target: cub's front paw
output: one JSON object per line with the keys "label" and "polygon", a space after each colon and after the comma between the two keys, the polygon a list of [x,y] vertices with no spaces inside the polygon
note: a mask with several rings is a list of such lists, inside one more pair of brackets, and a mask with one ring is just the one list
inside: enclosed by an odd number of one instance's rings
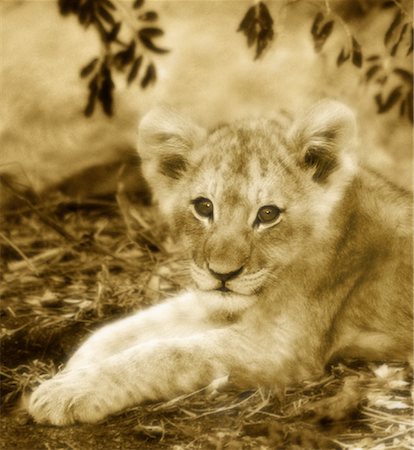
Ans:
{"label": "cub's front paw", "polygon": [[111,411],[111,396],[107,391],[107,395],[97,379],[86,372],[82,371],[70,371],[66,373],[59,374],[51,379],[44,382],[33,392],[29,400],[28,411],[37,423],[48,423],[54,425],[68,425],[79,422],[95,423],[107,416]]}

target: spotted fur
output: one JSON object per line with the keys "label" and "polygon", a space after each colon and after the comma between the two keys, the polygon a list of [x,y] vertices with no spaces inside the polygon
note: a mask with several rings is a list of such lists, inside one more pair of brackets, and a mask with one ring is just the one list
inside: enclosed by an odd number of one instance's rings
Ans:
{"label": "spotted fur", "polygon": [[[145,174],[161,209],[169,221],[175,235],[193,256],[190,268],[195,286],[187,292],[162,304],[105,327],[93,334],[75,354],[62,372],[39,387],[31,397],[29,410],[37,422],[64,425],[77,421],[95,422],[110,414],[143,401],[166,399],[195,390],[223,377],[240,386],[264,385],[279,389],[288,384],[318,375],[332,358],[349,357],[383,359],[409,358],[412,351],[412,279],[411,196],[355,161],[355,124],[352,111],[337,102],[325,101],[316,105],[302,117],[292,123],[270,120],[243,121],[206,131],[169,109],[162,108],[149,113],[140,124],[138,146]],[[258,219],[259,208],[270,205],[274,213],[269,224]],[[209,199],[213,206],[213,214],[195,208],[197,198]]]}

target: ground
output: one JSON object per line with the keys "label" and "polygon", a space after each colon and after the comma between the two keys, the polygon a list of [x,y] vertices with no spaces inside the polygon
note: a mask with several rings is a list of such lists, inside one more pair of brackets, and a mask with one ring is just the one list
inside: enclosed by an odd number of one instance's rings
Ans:
{"label": "ground", "polygon": [[20,207],[3,215],[0,232],[2,284],[0,288],[2,405],[0,448],[7,450],[96,450],[163,449],[306,449],[319,448],[358,449],[408,449],[414,446],[413,402],[411,396],[412,370],[403,362],[339,363],[329,368],[322,379],[310,381],[290,388],[280,396],[261,390],[240,392],[215,386],[167,402],[140,406],[112,417],[97,425],[79,425],[62,428],[35,425],[18,407],[20,395],[53,374],[75,349],[84,337],[101,324],[157,302],[189,283],[182,254],[168,245],[163,227],[155,226],[151,208],[133,205],[121,192],[116,199],[78,201],[55,194],[34,204],[20,197]]}

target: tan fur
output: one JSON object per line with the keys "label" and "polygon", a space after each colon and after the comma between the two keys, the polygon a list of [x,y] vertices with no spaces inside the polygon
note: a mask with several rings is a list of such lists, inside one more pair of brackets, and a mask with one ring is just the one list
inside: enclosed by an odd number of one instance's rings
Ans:
{"label": "tan fur", "polygon": [[[169,109],[158,109],[147,115],[140,124],[138,145],[145,173],[161,209],[170,221],[173,232],[192,254],[191,272],[196,285],[193,289],[160,305],[103,328],[94,334],[74,355],[63,372],[41,385],[32,395],[28,409],[37,422],[63,425],[77,421],[95,422],[114,412],[146,400],[168,399],[184,392],[190,392],[225,376],[239,386],[264,385],[279,389],[288,384],[318,375],[332,358],[345,357],[384,359],[409,358],[412,351],[412,254],[410,196],[370,170],[358,166],[354,158],[355,128],[353,113],[343,105],[329,100],[316,105],[293,125],[267,120],[242,121],[207,132]],[[257,218],[259,207],[276,205],[282,213],[272,223],[260,223]],[[193,201],[200,197],[209,199],[215,209],[212,217],[200,215]],[[230,273],[234,274],[225,282],[218,278]]]}

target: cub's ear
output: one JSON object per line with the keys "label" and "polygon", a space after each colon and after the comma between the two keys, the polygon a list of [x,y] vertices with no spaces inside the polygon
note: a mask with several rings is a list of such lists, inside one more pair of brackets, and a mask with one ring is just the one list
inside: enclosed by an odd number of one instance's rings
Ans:
{"label": "cub's ear", "polygon": [[355,169],[354,156],[354,149],[356,138],[356,125],[354,113],[342,103],[332,100],[322,100],[309,109],[300,121],[294,124],[291,130],[290,137],[297,152],[299,165],[304,169],[313,171],[313,180],[319,183],[325,183],[333,172],[339,171],[350,174]]}
{"label": "cub's ear", "polygon": [[138,132],[138,152],[144,163],[152,162],[156,166],[159,173],[168,178],[175,179],[179,179],[188,166],[191,157],[190,153],[192,149],[200,144],[204,139],[206,132],[191,121],[185,118],[172,108],[167,106],[159,106],[152,110],[144,116],[139,125]]}
{"label": "cub's ear", "polygon": [[147,113],[140,122],[138,130],[138,152],[141,158],[143,175],[147,180],[156,198],[161,202],[161,197],[170,198],[178,181],[185,177],[186,172],[191,168],[194,158],[194,149],[202,144],[207,132],[196,125],[190,120],[185,118],[172,108],[167,106],[159,106]]}

